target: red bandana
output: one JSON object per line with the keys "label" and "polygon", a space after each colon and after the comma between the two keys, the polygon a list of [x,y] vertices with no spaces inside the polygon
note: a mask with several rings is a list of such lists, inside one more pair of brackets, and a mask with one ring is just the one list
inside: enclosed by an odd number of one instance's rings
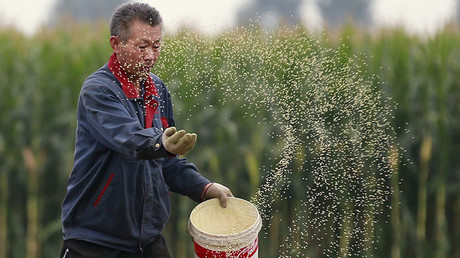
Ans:
{"label": "red bandana", "polygon": [[[120,64],[117,59],[114,52],[109,59],[108,64],[109,69],[120,83],[123,91],[128,99],[139,98],[139,95],[136,91],[136,86],[128,80],[128,76],[125,71],[121,68]],[[152,127],[153,119],[155,113],[158,106],[158,102],[152,96],[159,96],[153,81],[150,74],[145,81],[145,92],[144,96],[145,110],[145,128],[149,128]]]}

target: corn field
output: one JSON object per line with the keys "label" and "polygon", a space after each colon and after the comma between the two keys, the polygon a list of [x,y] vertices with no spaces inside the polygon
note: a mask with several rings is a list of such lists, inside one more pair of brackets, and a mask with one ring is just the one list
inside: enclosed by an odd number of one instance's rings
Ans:
{"label": "corn field", "polygon": [[[189,30],[166,36],[159,63],[152,69],[168,86],[173,99],[177,127],[198,133],[198,143],[186,157],[197,166],[203,175],[230,188],[235,196],[254,201],[260,186],[269,181],[269,174],[279,164],[286,138],[285,129],[301,130],[298,123],[280,123],[277,117],[291,116],[287,121],[297,121],[299,114],[278,103],[283,102],[295,104],[310,91],[309,83],[301,83],[316,75],[306,61],[324,54],[332,63],[333,70],[342,71],[351,61],[354,75],[364,79],[371,91],[380,93],[382,109],[389,112],[378,116],[394,129],[389,133],[396,140],[388,145],[391,176],[382,181],[388,191],[387,198],[378,204],[377,223],[364,224],[364,246],[357,248],[345,232],[353,227],[352,223],[340,223],[341,230],[332,229],[328,232],[292,232],[293,222],[306,223],[313,215],[298,218],[294,211],[300,209],[302,197],[308,194],[300,178],[309,176],[313,163],[307,163],[309,148],[296,144],[296,155],[300,156],[286,165],[293,172],[285,177],[293,184],[284,194],[282,185],[276,190],[286,201],[273,203],[272,210],[266,210],[271,223],[265,223],[259,235],[259,257],[343,257],[347,256],[402,257],[460,257],[460,113],[460,34],[454,24],[431,38],[416,37],[399,30],[382,31],[373,34],[347,27],[335,32],[312,36],[305,28],[279,29],[271,33],[256,28],[240,29],[214,36],[204,36]],[[111,53],[107,24],[95,27],[77,26],[44,30],[33,36],[25,36],[14,30],[3,27],[0,32],[0,258],[21,257],[57,257],[62,243],[60,211],[68,177],[72,167],[75,136],[77,98],[84,79],[107,61]],[[164,233],[173,257],[193,257],[193,243],[187,231],[188,216],[196,203],[185,197],[172,194],[172,214]],[[297,246],[304,233],[315,234],[322,237],[308,239],[309,246]],[[337,95],[342,91],[333,83],[329,86]],[[338,246],[324,249],[335,240]],[[336,225],[328,220],[328,228]],[[267,94],[261,93],[259,89],[267,89]],[[347,188],[343,194],[351,194]],[[270,85],[285,85],[279,88]]]}

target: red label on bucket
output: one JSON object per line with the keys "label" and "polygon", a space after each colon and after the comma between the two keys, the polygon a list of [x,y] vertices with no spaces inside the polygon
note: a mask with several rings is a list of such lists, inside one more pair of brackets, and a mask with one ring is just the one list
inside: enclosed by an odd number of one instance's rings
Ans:
{"label": "red label on bucket", "polygon": [[233,251],[217,251],[206,249],[207,248],[201,246],[195,242],[194,243],[195,255],[196,253],[197,257],[203,258],[207,257],[224,258],[230,257],[247,258],[251,258],[257,252],[258,248],[258,238],[256,238],[254,242],[250,245],[239,250]]}

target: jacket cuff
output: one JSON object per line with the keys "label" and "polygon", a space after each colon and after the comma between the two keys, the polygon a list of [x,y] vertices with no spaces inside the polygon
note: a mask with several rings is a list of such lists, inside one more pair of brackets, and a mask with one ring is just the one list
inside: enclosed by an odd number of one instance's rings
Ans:
{"label": "jacket cuff", "polygon": [[136,151],[136,158],[146,160],[159,158],[170,157],[176,156],[175,155],[168,152],[164,147],[162,143],[162,138],[160,137],[155,138],[157,139],[151,137],[149,145],[145,148]]}

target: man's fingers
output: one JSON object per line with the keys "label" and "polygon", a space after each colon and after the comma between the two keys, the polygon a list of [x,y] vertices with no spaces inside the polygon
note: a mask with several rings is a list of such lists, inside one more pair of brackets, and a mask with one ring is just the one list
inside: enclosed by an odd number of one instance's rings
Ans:
{"label": "man's fingers", "polygon": [[227,201],[229,197],[234,197],[229,188],[226,187],[222,185],[218,185],[222,188],[222,190],[219,194],[218,198],[221,206],[222,208],[226,208],[227,206]]}
{"label": "man's fingers", "polygon": [[175,134],[173,133],[176,133],[176,128],[174,127],[171,127],[167,128],[164,132],[164,134],[168,137],[169,137]]}
{"label": "man's fingers", "polygon": [[220,203],[220,205],[222,208],[226,208],[227,206],[227,202],[228,198],[227,195],[222,194],[222,196],[221,194],[218,198]]}
{"label": "man's fingers", "polygon": [[185,130],[180,130],[176,132],[168,138],[168,141],[172,143],[173,144],[179,143],[177,142],[182,138],[183,138],[186,133]]}
{"label": "man's fingers", "polygon": [[195,144],[197,136],[195,135],[197,134],[187,134],[179,140],[178,144],[180,144],[184,146],[185,147],[187,147],[191,145],[193,147],[194,143]]}
{"label": "man's fingers", "polygon": [[190,134],[188,133],[180,139],[179,140],[177,143],[178,146],[181,146],[182,151],[183,152],[178,154],[184,155],[190,151],[194,146],[196,142],[197,136],[196,134]]}
{"label": "man's fingers", "polygon": [[197,135],[193,133],[188,133],[184,130],[177,131],[177,128],[172,127],[165,130],[163,137],[163,142],[165,149],[171,153],[175,154],[184,155],[190,151],[194,146],[196,142]]}
{"label": "man's fingers", "polygon": [[194,146],[196,142],[197,136],[196,134],[187,134],[187,137],[188,143],[186,147],[190,151]]}
{"label": "man's fingers", "polygon": [[222,192],[218,197],[220,204],[222,208],[226,208],[227,206],[227,202],[229,197],[234,197],[230,190],[229,189],[225,189],[229,191],[226,191]]}

